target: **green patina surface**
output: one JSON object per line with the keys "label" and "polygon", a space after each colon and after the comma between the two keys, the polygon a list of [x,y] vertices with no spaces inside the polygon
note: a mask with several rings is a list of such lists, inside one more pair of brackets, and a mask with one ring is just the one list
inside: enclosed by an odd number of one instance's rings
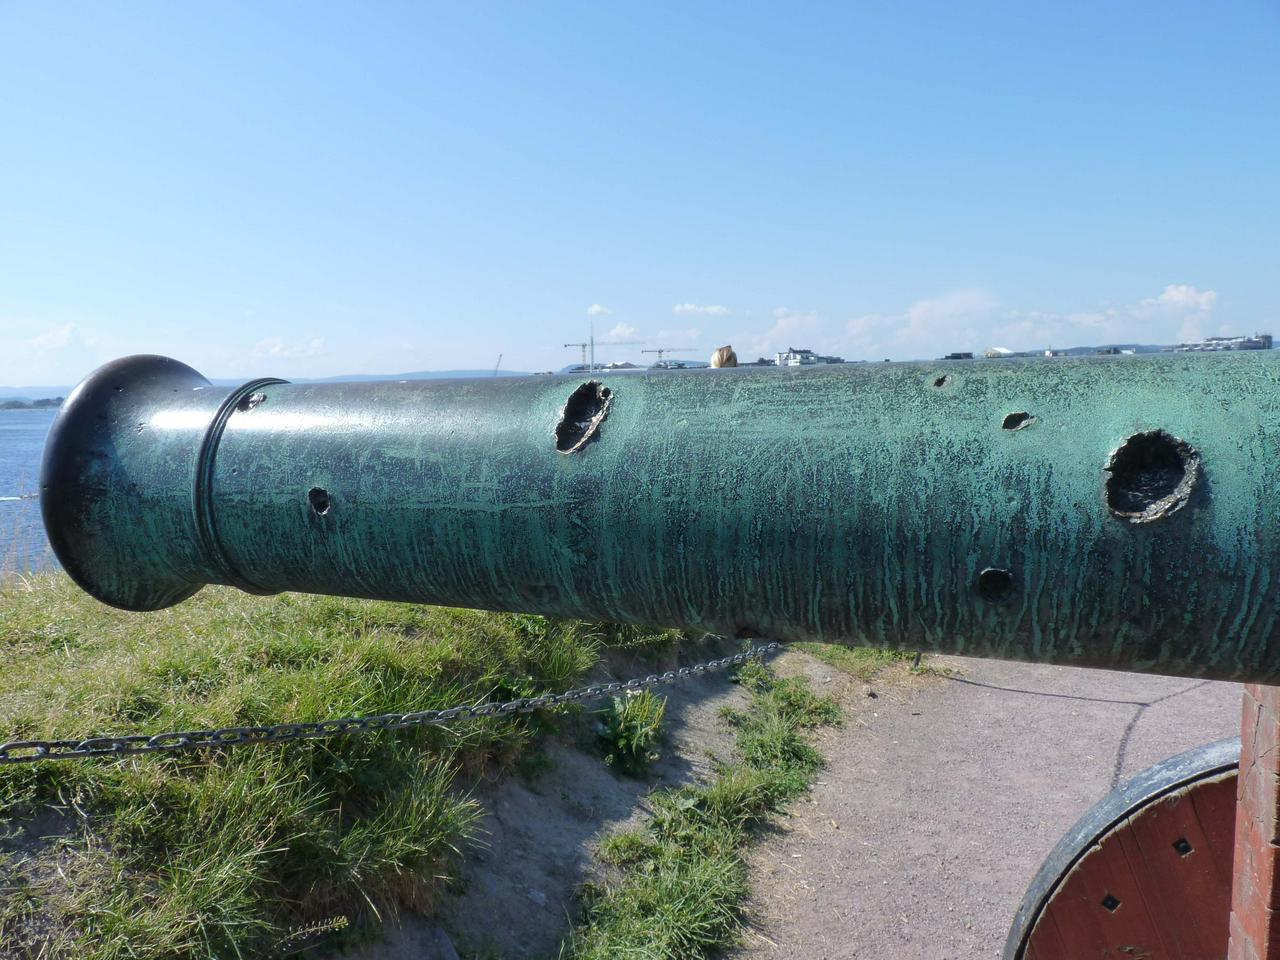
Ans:
{"label": "green patina surface", "polygon": [[[718,370],[599,376],[610,391],[608,414],[576,453],[557,451],[556,426],[581,377],[264,386],[260,404],[231,415],[215,454],[207,492],[217,542],[237,577],[266,591],[296,590],[685,627],[721,633],[876,645],[1197,676],[1280,682],[1275,566],[1280,524],[1280,356],[1261,353],[843,366],[800,370]],[[130,357],[95,373],[63,407],[46,458],[44,512],[58,556],[82,585],[105,601],[132,608],[162,607],[226,575],[200,543],[191,508],[197,453],[214,412],[227,394],[174,361]],[[1132,523],[1109,510],[1105,489],[1111,455],[1130,437],[1158,429],[1191,445],[1201,458],[1186,506],[1150,523]],[[1033,416],[1019,430],[1003,428],[1011,412]],[[310,490],[326,491],[327,512],[316,513]]]}

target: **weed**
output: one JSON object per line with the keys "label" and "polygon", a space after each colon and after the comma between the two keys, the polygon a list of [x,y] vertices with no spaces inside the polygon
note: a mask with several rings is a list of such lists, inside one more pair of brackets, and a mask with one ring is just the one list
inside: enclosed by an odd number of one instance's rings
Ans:
{"label": "weed", "polygon": [[629,624],[606,622],[598,625],[603,643],[610,648],[654,656],[672,650],[686,635],[679,630],[653,628]]}
{"label": "weed", "polygon": [[601,841],[598,851],[599,858],[604,862],[618,866],[635,863],[650,857],[656,852],[656,843],[647,830],[628,830],[611,834]]}
{"label": "weed", "polygon": [[666,705],[665,698],[645,690],[639,693],[613,698],[605,709],[599,711],[597,731],[604,748],[606,762],[631,775],[640,775],[658,755],[656,749]]}
{"label": "weed", "polygon": [[734,669],[730,674],[730,679],[752,692],[759,692],[768,686],[772,681],[772,675],[765,663],[760,658],[753,657]]}

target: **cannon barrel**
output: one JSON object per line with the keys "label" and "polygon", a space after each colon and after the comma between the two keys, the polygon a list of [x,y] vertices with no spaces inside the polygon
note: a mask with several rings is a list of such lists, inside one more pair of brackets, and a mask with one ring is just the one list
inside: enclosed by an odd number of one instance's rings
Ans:
{"label": "cannon barrel", "polygon": [[722,370],[460,380],[294,384],[264,379],[227,391],[177,361],[155,356],[126,357],[94,371],[69,397],[51,430],[41,471],[42,511],[51,545],[66,571],[94,597],[127,610],[152,610],[179,602],[210,582],[263,593],[291,590],[672,626],[730,635],[821,640],[1192,676],[1280,683],[1280,628],[1275,607],[1280,574],[1280,360],[1268,351],[1232,354],[831,366],[798,370]]}

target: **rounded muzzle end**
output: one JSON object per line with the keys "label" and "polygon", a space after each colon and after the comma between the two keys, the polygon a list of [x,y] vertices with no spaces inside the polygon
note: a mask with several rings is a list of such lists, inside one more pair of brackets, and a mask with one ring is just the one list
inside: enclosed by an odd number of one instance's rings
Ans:
{"label": "rounded muzzle end", "polygon": [[190,554],[190,501],[199,438],[222,394],[195,370],[175,360],[155,355],[136,355],[110,362],[89,375],[71,392],[54,421],[45,444],[40,476],[41,510],[47,537],[60,564],[80,587],[109,605],[132,611],[156,610],[177,603],[198,591],[203,581],[194,577],[200,560]]}

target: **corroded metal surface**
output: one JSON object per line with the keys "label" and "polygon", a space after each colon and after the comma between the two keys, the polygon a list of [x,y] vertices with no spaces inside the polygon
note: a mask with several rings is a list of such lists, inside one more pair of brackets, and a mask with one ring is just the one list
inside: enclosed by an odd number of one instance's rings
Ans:
{"label": "corroded metal surface", "polygon": [[734,635],[827,640],[1215,678],[1280,682],[1280,635],[1275,606],[1280,517],[1280,357],[1260,353],[849,366],[794,370],[726,369],[596,377],[608,389],[583,389],[582,376],[449,381],[247,385],[230,397],[181,364],[155,357],[127,358],[96,371],[68,400],[51,434],[42,475],[43,510],[51,542],[65,568],[93,595],[124,608],[153,609],[177,602],[205,583],[228,582],[264,592],[296,590],[680,626]]}

